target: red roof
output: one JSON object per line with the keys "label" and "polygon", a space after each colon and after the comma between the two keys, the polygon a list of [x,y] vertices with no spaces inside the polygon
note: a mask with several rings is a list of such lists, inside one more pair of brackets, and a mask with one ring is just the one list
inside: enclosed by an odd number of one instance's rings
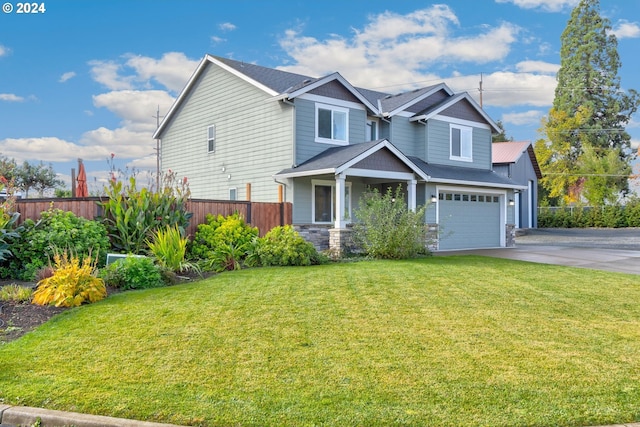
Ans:
{"label": "red roof", "polygon": [[501,164],[516,163],[524,153],[527,153],[531,161],[533,167],[539,179],[541,178],[541,172],[533,149],[533,145],[529,142],[497,142],[492,144],[492,164]]}

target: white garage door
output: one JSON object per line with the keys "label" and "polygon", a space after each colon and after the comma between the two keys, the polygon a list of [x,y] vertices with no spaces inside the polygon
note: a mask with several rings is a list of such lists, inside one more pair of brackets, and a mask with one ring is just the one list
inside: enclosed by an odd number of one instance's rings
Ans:
{"label": "white garage door", "polygon": [[439,199],[438,203],[440,231],[439,250],[500,247],[501,243],[500,196],[493,194],[470,193],[451,191],[439,192]]}

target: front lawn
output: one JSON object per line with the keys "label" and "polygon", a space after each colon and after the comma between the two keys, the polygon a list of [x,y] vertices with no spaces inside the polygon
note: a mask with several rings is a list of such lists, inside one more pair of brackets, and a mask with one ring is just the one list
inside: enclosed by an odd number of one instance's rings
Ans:
{"label": "front lawn", "polygon": [[472,256],[444,256],[417,260],[344,263],[312,267],[262,268],[230,272],[187,285],[117,294],[95,304],[69,310],[18,340],[0,347],[0,403],[41,407],[187,425],[220,426],[462,426],[585,426],[640,421],[640,277],[636,276]]}

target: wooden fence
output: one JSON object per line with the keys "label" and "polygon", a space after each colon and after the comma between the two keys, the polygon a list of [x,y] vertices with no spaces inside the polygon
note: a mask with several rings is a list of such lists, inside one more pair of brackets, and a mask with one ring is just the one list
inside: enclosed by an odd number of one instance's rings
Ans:
{"label": "wooden fence", "polygon": [[[193,236],[197,230],[198,225],[206,222],[206,214],[227,216],[237,212],[244,218],[246,222],[259,229],[260,236],[264,235],[271,229],[277,226],[292,224],[292,203],[278,203],[242,201],[231,201],[192,199],[187,204],[188,211],[193,213],[187,232],[188,235]],[[72,212],[77,216],[93,220],[103,214],[102,209],[99,203],[103,198],[97,197],[87,198],[17,199],[16,204],[16,211],[20,213],[19,224],[28,219],[39,220],[41,212],[51,208]]]}

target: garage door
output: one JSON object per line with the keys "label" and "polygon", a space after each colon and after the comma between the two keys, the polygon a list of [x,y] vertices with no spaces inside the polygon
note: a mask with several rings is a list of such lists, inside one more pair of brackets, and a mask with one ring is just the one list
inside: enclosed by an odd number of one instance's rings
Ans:
{"label": "garage door", "polygon": [[464,249],[494,247],[501,247],[500,196],[491,194],[455,192],[440,192],[438,204],[440,231],[439,249],[443,250],[450,249]]}

